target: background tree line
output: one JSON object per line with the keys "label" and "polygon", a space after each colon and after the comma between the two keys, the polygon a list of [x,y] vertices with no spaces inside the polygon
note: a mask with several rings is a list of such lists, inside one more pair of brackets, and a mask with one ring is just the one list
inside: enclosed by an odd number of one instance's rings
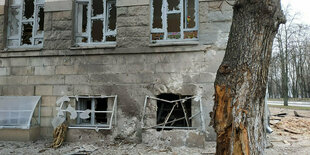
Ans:
{"label": "background tree line", "polygon": [[310,29],[308,25],[295,23],[297,15],[291,15],[288,10],[288,6],[285,12],[287,20],[286,24],[281,25],[278,33],[275,38],[274,42],[273,53],[271,60],[269,71],[268,80],[268,92],[269,98],[284,98],[284,105],[287,105],[288,98],[310,98],[310,37],[309,33]]}

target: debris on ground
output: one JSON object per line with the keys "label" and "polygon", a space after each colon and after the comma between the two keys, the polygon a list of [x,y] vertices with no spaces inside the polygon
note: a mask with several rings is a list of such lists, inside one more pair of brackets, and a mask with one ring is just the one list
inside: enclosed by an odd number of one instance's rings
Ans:
{"label": "debris on ground", "polygon": [[93,145],[84,145],[80,147],[76,147],[71,153],[68,153],[68,155],[85,154],[88,154],[86,155],[90,154],[98,149],[99,148]]}
{"label": "debris on ground", "polygon": [[[270,155],[296,154],[310,154],[310,116],[310,111],[304,110],[295,110],[279,108],[271,107],[269,109],[271,113],[270,122],[271,128],[275,131],[272,133],[267,135],[268,143],[266,144],[271,143],[267,147],[265,154]],[[304,117],[298,117],[300,116],[306,116]],[[286,113],[286,115],[283,114]]]}
{"label": "debris on ground", "polygon": [[[155,147],[151,147],[141,143],[140,144],[125,142],[122,138],[112,141],[100,139],[89,141],[63,142],[61,146],[55,149],[49,147],[53,139],[44,139],[34,142],[22,142],[0,141],[0,154],[66,154],[84,154],[99,155],[103,154],[110,155],[118,154],[123,155],[145,155],[143,154],[162,155],[168,154],[175,155],[181,155],[185,154],[198,155],[211,155],[215,154],[216,142],[206,142],[205,148],[190,148],[185,146],[181,147],[172,147],[164,145],[159,145]],[[298,114],[305,117],[296,117],[293,110],[285,110],[278,108],[270,108],[271,115],[275,115],[281,113],[286,113],[288,114],[284,117],[271,116],[271,121],[274,121],[271,127],[274,131],[272,134],[267,134],[266,155],[301,154],[299,155],[310,154],[310,124],[308,124],[310,121],[310,111],[295,110]],[[300,135],[285,131],[286,128],[295,132],[300,132]]]}
{"label": "debris on ground", "polygon": [[310,135],[310,120],[306,118],[300,117],[284,117],[279,121],[275,120],[278,122],[273,121],[272,120],[270,124],[274,126],[275,128],[280,130],[283,131],[294,134],[305,134]]}
{"label": "debris on ground", "polygon": [[286,113],[278,113],[280,114],[271,115],[274,116],[280,117],[284,117],[288,114]]}

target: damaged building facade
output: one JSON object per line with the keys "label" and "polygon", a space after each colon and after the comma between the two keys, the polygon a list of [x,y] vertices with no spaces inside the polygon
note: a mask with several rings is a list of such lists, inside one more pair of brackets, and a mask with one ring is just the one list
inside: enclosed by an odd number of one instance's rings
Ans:
{"label": "damaged building facade", "polygon": [[[209,124],[210,120],[209,113],[213,107],[213,85],[218,67],[224,55],[232,16],[232,8],[228,3],[214,0],[0,0],[0,20],[1,24],[0,35],[0,96],[41,96],[40,111],[33,115],[40,115],[40,137],[51,137],[54,129],[52,123],[55,117],[62,116],[69,125],[67,140],[103,138],[114,139],[120,138],[132,141],[148,143],[159,141],[172,145],[201,146],[204,140],[215,140],[215,134]],[[0,116],[9,115],[0,108]],[[2,125],[10,123],[0,118]],[[198,139],[202,139],[201,143],[197,144]]]}

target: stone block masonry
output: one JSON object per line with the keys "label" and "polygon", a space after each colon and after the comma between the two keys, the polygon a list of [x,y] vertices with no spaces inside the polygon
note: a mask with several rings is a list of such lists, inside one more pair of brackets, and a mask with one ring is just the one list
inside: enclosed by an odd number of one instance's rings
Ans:
{"label": "stone block masonry", "polygon": [[[155,96],[165,93],[185,95],[198,95],[202,96],[204,115],[207,132],[202,136],[209,140],[215,140],[214,131],[208,125],[210,120],[208,112],[212,111],[213,105],[212,97],[213,93],[213,84],[218,66],[223,58],[231,21],[232,10],[230,6],[222,5],[222,10],[216,9],[219,3],[211,0],[199,0],[199,40],[189,44],[185,41],[177,44],[168,41],[164,44],[152,44],[150,40],[150,7],[149,0],[137,0],[130,2],[126,0],[117,0],[116,47],[100,46],[74,47],[74,6],[71,0],[65,0],[57,1],[45,0],[44,25],[44,43],[42,48],[34,49],[25,47],[14,49],[7,49],[5,42],[6,35],[7,15],[3,13],[0,16],[1,27],[0,32],[0,95],[4,96],[8,95],[29,96],[37,95],[42,96],[41,125],[41,137],[52,137],[52,130],[51,120],[56,114],[56,100],[64,95],[118,95],[117,124],[110,132],[102,132],[104,134],[116,137],[122,137],[132,141],[142,141],[141,124],[140,124],[145,96]],[[189,135],[194,134],[193,139],[184,139],[183,143],[190,146],[201,145],[194,143],[197,133],[188,133]],[[179,136],[168,132],[164,134],[168,137]],[[82,130],[75,132],[82,134]],[[198,141],[202,146],[204,142]]]}

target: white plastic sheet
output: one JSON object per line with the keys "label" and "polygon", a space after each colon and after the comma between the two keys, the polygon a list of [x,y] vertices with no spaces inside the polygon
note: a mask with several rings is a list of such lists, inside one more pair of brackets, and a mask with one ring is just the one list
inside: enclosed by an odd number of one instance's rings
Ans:
{"label": "white plastic sheet", "polygon": [[41,98],[40,96],[0,96],[0,128],[18,128],[29,129],[30,127],[31,120],[35,109]]}

